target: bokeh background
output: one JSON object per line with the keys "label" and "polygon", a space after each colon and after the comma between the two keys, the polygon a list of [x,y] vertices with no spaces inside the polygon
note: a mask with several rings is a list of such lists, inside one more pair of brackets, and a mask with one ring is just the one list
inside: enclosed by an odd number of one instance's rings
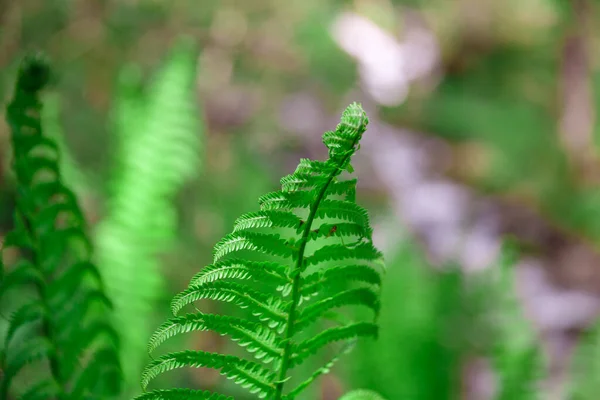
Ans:
{"label": "bokeh background", "polygon": [[[164,285],[149,325],[156,326],[168,316],[168,302],[200,268],[210,263],[212,246],[232,228],[235,217],[258,208],[257,197],[278,187],[279,178],[293,171],[300,157],[323,158],[327,153],[320,139],[323,132],[334,128],[344,107],[355,100],[362,103],[372,122],[354,162],[359,179],[358,197],[373,219],[376,244],[385,251],[388,267],[383,296],[380,341],[364,343],[316,385],[306,399],[336,400],[347,389],[365,387],[378,390],[389,399],[450,399],[454,393],[465,399],[492,399],[497,381],[487,353],[485,326],[478,323],[485,312],[456,292],[456,266],[464,278],[496,266],[503,238],[511,235],[519,244],[520,254],[515,267],[515,290],[521,308],[547,358],[548,375],[543,381],[544,399],[563,399],[574,346],[583,331],[600,315],[600,160],[598,156],[600,87],[600,4],[592,0],[301,0],[0,0],[0,94],[4,104],[11,94],[17,64],[28,51],[44,50],[58,73],[49,104],[55,135],[63,139],[70,158],[74,185],[93,229],[103,219],[110,190],[114,141],[110,120],[118,79],[125,66],[136,64],[146,77],[157,69],[181,34],[193,38],[200,50],[195,88],[201,125],[200,165],[172,200],[177,207],[177,239],[156,254]],[[12,226],[14,187],[8,170],[9,133],[3,121],[0,126],[3,183],[0,187],[0,226],[3,234]],[[212,388],[224,385],[216,373],[200,369],[171,374],[162,384]],[[186,335],[184,346],[214,350],[225,349],[226,341],[207,333]],[[245,394],[228,386],[224,389],[246,400]]]}

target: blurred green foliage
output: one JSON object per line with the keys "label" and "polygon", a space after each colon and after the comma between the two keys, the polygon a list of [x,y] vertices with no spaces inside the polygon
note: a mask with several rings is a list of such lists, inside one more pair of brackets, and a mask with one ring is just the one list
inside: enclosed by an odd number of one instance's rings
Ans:
{"label": "blurred green foliage", "polygon": [[[281,122],[281,109],[292,96],[306,93],[325,116],[337,112],[350,96],[361,94],[361,66],[338,46],[331,35],[331,23],[344,11],[353,11],[384,19],[387,32],[402,41],[416,19],[434,34],[441,55],[435,78],[412,82],[407,99],[397,107],[375,107],[378,117],[397,128],[408,128],[446,141],[456,153],[446,174],[482,194],[500,199],[507,198],[534,210],[569,238],[582,239],[595,250],[600,240],[599,194],[600,165],[594,145],[600,140],[600,124],[596,123],[600,91],[598,33],[600,6],[595,1],[520,0],[409,0],[280,2],[265,0],[234,1],[86,0],[25,0],[17,2],[0,1],[0,95],[7,100],[20,58],[29,50],[42,49],[49,55],[58,74],[46,108],[45,124],[66,150],[67,177],[83,200],[91,223],[108,214],[114,145],[109,135],[119,73],[128,62],[138,64],[144,77],[157,67],[176,37],[186,33],[196,39],[202,52],[195,89],[202,99],[206,120],[206,156],[201,176],[185,185],[176,199],[179,238],[171,251],[160,259],[169,294],[181,290],[201,265],[209,264],[212,245],[230,229],[236,217],[254,208],[257,196],[278,186],[278,180],[299,157],[315,152],[310,142],[321,133],[293,137],[290,126]],[[435,273],[416,244],[398,241],[399,252],[388,255],[389,273],[385,288],[381,340],[364,346],[353,357],[349,375],[337,369],[310,398],[336,399],[348,388],[371,387],[391,400],[409,392],[429,400],[437,395],[436,387],[448,388],[442,393],[455,393],[460,360],[481,351],[487,344],[445,342],[443,338],[460,334],[449,310],[459,310],[463,318],[478,319],[467,312],[459,273]],[[3,167],[4,184],[0,189],[2,231],[10,229],[14,185]],[[360,195],[376,214],[387,215],[392,201],[375,184]],[[562,124],[572,95],[593,111],[565,132]],[[212,387],[221,383],[217,376],[194,372],[168,385]],[[218,348],[225,345],[218,339],[197,335],[187,347]],[[4,168],[8,165],[7,128],[0,124]],[[165,320],[169,295],[155,309],[155,320]],[[576,136],[584,144],[569,148],[564,140]],[[449,317],[448,328],[438,324],[440,315]],[[386,362],[378,363],[371,354],[382,354]],[[583,86],[591,92],[587,98]]]}

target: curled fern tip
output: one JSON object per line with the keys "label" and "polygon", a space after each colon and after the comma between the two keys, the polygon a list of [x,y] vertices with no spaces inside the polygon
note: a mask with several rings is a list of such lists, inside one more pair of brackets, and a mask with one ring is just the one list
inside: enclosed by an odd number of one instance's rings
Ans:
{"label": "curled fern tip", "polygon": [[44,88],[50,81],[51,71],[49,63],[43,55],[39,54],[27,56],[23,61],[20,68],[17,84],[18,87],[27,92],[36,92]]}

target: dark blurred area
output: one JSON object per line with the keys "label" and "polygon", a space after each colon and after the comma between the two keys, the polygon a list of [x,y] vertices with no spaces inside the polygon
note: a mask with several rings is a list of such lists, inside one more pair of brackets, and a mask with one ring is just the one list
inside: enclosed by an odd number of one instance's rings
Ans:
{"label": "dark blurred area", "polygon": [[[178,195],[179,235],[177,247],[160,258],[168,289],[164,301],[164,312],[157,308],[157,320],[164,320],[171,295],[185,287],[195,272],[210,262],[212,246],[228,231],[239,214],[257,209],[257,197],[278,187],[280,177],[292,171],[301,157],[324,158],[327,152],[320,139],[323,132],[334,128],[341,110],[353,100],[363,103],[371,122],[356,160],[359,200],[370,212],[375,229],[375,240],[391,262],[390,269],[402,268],[407,246],[412,262],[440,272],[447,263],[455,263],[468,275],[493,265],[504,236],[515,236],[521,248],[516,286],[525,314],[536,329],[549,360],[548,393],[561,393],[574,344],[584,329],[600,314],[600,159],[598,155],[600,87],[600,4],[592,0],[314,0],[292,1],[260,0],[0,0],[0,94],[5,104],[11,93],[17,65],[26,52],[42,50],[49,56],[56,72],[54,93],[60,100],[60,121],[64,138],[77,169],[87,176],[76,189],[92,227],[102,218],[111,173],[111,141],[109,118],[117,77],[124,64],[137,63],[146,74],[155,69],[177,37],[186,34],[197,40],[200,50],[197,89],[206,126],[202,172]],[[336,400],[347,388],[368,385],[394,400],[402,399],[397,392],[365,374],[339,369],[321,380],[313,399]],[[458,374],[465,399],[488,399],[494,389],[489,366],[478,356],[469,357]],[[12,225],[13,185],[7,172],[9,133],[2,117],[0,133],[2,183],[0,187],[0,229],[4,234]],[[213,371],[195,370],[171,383],[211,388],[219,378]],[[218,349],[224,345],[222,339],[202,332],[190,338],[195,348]],[[390,316],[387,337],[402,339],[401,326]],[[389,279],[387,293],[411,289]],[[387,354],[385,340],[372,354]],[[361,363],[361,351],[347,363]],[[549,394],[543,399],[563,399],[560,395]]]}

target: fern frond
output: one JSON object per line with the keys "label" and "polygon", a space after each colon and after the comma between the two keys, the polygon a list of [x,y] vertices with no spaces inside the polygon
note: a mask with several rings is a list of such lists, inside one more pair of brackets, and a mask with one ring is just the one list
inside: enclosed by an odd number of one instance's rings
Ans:
{"label": "fern frond", "polygon": [[[360,105],[353,104],[347,108],[337,129],[324,135],[324,142],[329,150],[329,158],[324,161],[302,159],[294,172],[280,179],[281,189],[259,197],[260,211],[246,213],[236,220],[232,231],[214,246],[213,263],[195,274],[187,289],[173,297],[171,308],[175,317],[160,326],[149,342],[149,352],[175,335],[187,332],[209,330],[230,337],[264,364],[258,364],[238,357],[191,351],[169,353],[150,363],[141,379],[144,387],[158,374],[177,368],[203,366],[217,369],[258,394],[271,400],[293,399],[313,381],[329,370],[337,358],[352,348],[357,338],[377,336],[377,325],[371,321],[352,321],[335,312],[348,306],[365,306],[377,318],[379,299],[381,253],[372,244],[372,230],[366,210],[355,204],[356,180],[340,180],[341,172],[352,170],[350,162],[368,121]],[[302,381],[300,385],[286,394],[284,389],[297,369],[310,355],[315,354],[326,346],[342,341],[342,350],[327,364]],[[182,308],[203,298],[231,303],[247,312],[245,317],[235,317],[197,313],[176,317]],[[309,339],[300,339],[300,335],[310,324],[326,320],[345,321],[342,325],[330,327]]]}
{"label": "fern frond", "polygon": [[[8,106],[6,116],[11,129],[11,140],[17,189],[14,230],[6,236],[2,252],[12,248],[21,252],[21,259],[3,279],[0,288],[0,295],[5,296],[9,290],[20,289],[35,293],[36,299],[28,301],[12,314],[7,333],[0,367],[4,372],[0,386],[0,398],[6,398],[21,370],[31,362],[42,361],[49,366],[48,374],[41,373],[22,396],[33,399],[48,396],[68,400],[82,399],[72,388],[83,388],[82,393],[91,390],[96,396],[115,397],[120,391],[120,368],[116,355],[118,342],[98,338],[108,332],[110,338],[115,336],[114,328],[109,324],[110,303],[104,294],[103,284],[95,267],[90,261],[92,244],[87,236],[84,216],[72,191],[64,185],[61,174],[59,149],[55,142],[44,135],[40,118],[41,108],[40,93],[50,72],[46,63],[38,57],[26,59],[20,71],[13,100]],[[111,375],[96,375],[88,388],[78,377],[90,372],[96,356],[104,351],[114,356],[111,360],[103,359],[101,368],[117,371]]]}
{"label": "fern frond", "polygon": [[111,195],[108,201],[108,215],[99,225],[96,235],[98,265],[106,281],[108,293],[115,304],[115,320],[122,328],[121,358],[127,381],[133,388],[142,369],[145,343],[151,332],[150,322],[153,308],[164,289],[164,282],[160,272],[158,255],[171,250],[176,232],[177,217],[173,199],[187,181],[196,176],[199,170],[203,128],[196,96],[197,56],[196,46],[185,38],[176,44],[164,64],[152,79],[147,91],[142,90],[141,75],[134,66],[125,69],[120,77],[116,103],[113,113],[114,131],[117,141],[114,163],[118,166],[111,181]]}
{"label": "fern frond", "polygon": [[514,276],[512,272],[517,256],[515,245],[507,240],[502,250],[498,275],[492,291],[495,296],[495,311],[498,317],[497,325],[495,327],[495,336],[493,340],[492,359],[496,371],[499,376],[499,390],[495,398],[499,400],[520,399],[527,400],[540,398],[539,380],[544,376],[544,362],[541,351],[538,347],[535,333],[521,314],[517,300],[514,294]]}

